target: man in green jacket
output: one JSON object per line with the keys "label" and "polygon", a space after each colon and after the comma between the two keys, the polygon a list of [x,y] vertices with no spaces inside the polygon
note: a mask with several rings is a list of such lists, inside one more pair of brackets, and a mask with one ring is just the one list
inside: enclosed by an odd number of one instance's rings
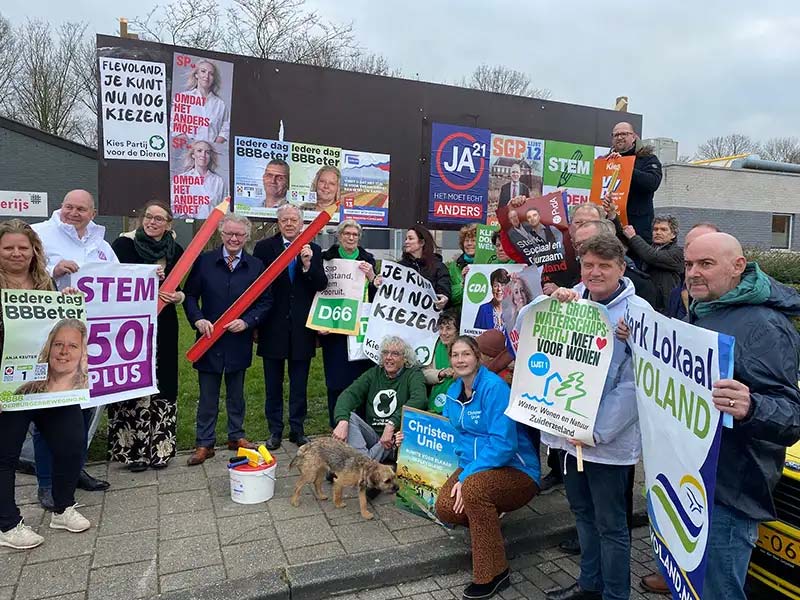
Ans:
{"label": "man in green jacket", "polygon": [[[425,381],[421,369],[417,366],[414,352],[400,337],[386,336],[381,343],[381,365],[376,365],[365,372],[340,394],[334,412],[334,419],[337,424],[332,433],[333,437],[344,442],[373,459],[383,463],[391,458],[396,445],[395,433],[400,430],[402,409],[405,405],[425,411],[427,404]],[[364,406],[364,420],[355,411]]]}

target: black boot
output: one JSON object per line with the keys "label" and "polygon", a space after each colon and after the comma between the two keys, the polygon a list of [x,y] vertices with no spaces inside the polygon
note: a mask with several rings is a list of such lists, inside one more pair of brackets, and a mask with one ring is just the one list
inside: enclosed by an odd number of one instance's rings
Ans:
{"label": "black boot", "polygon": [[86,491],[103,491],[109,488],[110,484],[106,481],[101,480],[93,477],[86,471],[82,470],[79,476],[77,487]]}
{"label": "black boot", "polygon": [[583,590],[578,583],[576,583],[569,587],[546,592],[546,600],[602,600],[602,593],[597,591],[591,591]]}
{"label": "black boot", "polygon": [[508,568],[489,582],[482,584],[472,583],[465,588],[462,597],[463,600],[481,600],[491,598],[501,591],[510,586],[510,574]]}

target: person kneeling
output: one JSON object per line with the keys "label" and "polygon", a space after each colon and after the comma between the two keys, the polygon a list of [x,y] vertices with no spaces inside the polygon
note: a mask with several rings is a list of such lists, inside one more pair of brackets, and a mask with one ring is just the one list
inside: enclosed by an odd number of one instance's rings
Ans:
{"label": "person kneeling", "polygon": [[440,490],[436,504],[436,513],[443,522],[468,526],[471,531],[473,582],[464,590],[463,599],[468,600],[490,598],[510,585],[509,571],[500,524],[500,514],[522,508],[537,494],[540,471],[539,459],[527,435],[504,412],[509,403],[510,389],[502,379],[480,364],[480,350],[476,341],[469,336],[460,336],[452,343],[450,358],[456,379],[449,389],[443,413],[458,433],[456,443],[459,466]]}
{"label": "person kneeling", "polygon": [[[370,368],[341,393],[337,401],[333,417],[337,424],[331,436],[346,443],[374,460],[384,463],[393,459],[395,447],[400,444],[395,438],[395,432],[399,431],[403,405],[423,410],[428,406],[424,377],[416,362],[413,350],[399,337],[387,336],[381,343],[381,364]],[[365,420],[356,413],[360,408],[364,408]]]}

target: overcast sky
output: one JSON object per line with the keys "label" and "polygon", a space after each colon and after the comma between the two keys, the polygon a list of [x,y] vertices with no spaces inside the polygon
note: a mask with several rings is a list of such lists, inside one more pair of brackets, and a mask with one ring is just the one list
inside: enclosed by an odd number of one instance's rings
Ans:
{"label": "overcast sky", "polygon": [[[619,0],[612,2],[573,0],[567,2],[504,0],[410,0],[377,2],[366,0],[309,0],[309,4],[330,20],[352,23],[363,48],[383,55],[408,78],[454,83],[480,63],[501,64],[531,74],[535,86],[552,89],[553,100],[610,108],[617,96],[628,95],[631,111],[644,114],[644,137],[670,137],[679,141],[679,154],[692,154],[699,143],[712,136],[738,132],[763,140],[773,136],[800,135],[800,1],[752,1],[650,2]],[[151,0],[71,0],[26,0],[0,9],[15,24],[29,17],[59,23],[65,20],[86,20],[97,33],[116,34],[118,16],[141,16],[158,3]]]}

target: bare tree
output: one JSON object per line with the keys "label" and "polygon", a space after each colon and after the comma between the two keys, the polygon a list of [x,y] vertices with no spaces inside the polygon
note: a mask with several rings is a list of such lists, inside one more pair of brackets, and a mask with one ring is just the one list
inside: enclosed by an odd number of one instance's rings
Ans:
{"label": "bare tree", "polygon": [[41,21],[29,21],[17,31],[19,70],[10,85],[14,99],[16,115],[19,120],[39,129],[63,137],[72,138],[79,135],[81,126],[80,104],[81,82],[75,73],[87,24],[75,23],[62,24],[54,33],[49,25]]}
{"label": "bare tree", "polygon": [[800,140],[796,137],[775,137],[767,140],[763,145],[760,153],[761,157],[770,160],[792,163],[800,163]]}
{"label": "bare tree", "polygon": [[461,86],[469,88],[506,94],[530,97],[545,100],[551,98],[552,93],[549,89],[533,87],[530,76],[522,72],[500,65],[491,66],[487,64],[480,64],[473,72],[469,78],[462,79]]}
{"label": "bare tree", "polygon": [[739,154],[752,153],[758,153],[760,149],[759,143],[753,140],[747,135],[735,133],[724,136],[717,136],[709,139],[698,147],[696,154],[696,159],[709,159],[720,158]]}
{"label": "bare tree", "polygon": [[[15,33],[9,21],[0,14],[0,90],[10,90],[11,84],[17,76],[19,61],[19,53],[17,50],[17,42]],[[0,95],[0,112],[11,117],[14,117],[14,110],[13,95],[6,92]]]}
{"label": "bare tree", "polygon": [[157,4],[145,17],[137,17],[130,22],[133,28],[139,31],[142,37],[163,43],[178,45],[207,50],[219,50],[222,44],[224,29],[220,23],[220,10],[216,0],[178,0],[162,6]]}

